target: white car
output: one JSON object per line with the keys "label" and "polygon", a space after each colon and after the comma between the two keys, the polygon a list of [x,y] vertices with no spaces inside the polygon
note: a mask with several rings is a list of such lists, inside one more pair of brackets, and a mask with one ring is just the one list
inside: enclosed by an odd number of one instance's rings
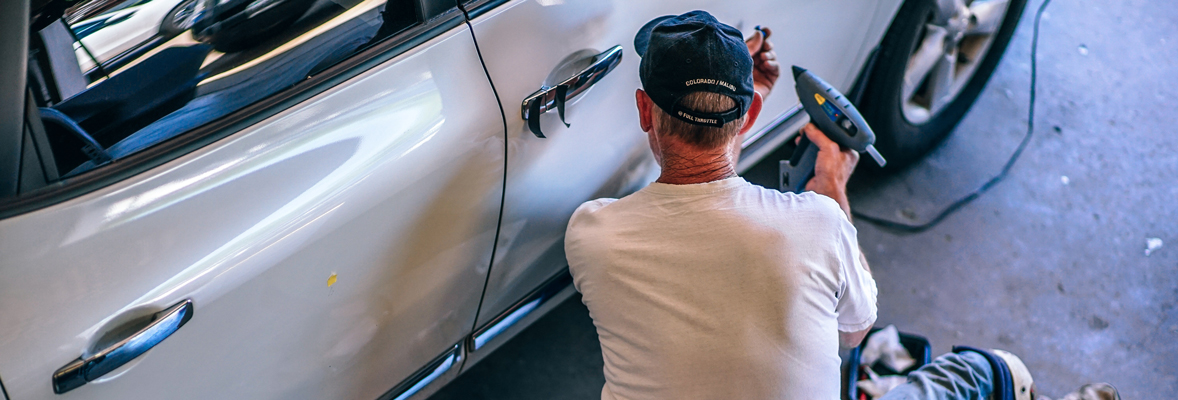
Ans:
{"label": "white car", "polygon": [[131,5],[75,23],[71,27],[79,41],[75,43],[75,53],[82,71],[89,71],[95,67],[95,59],[100,63],[105,63],[122,54],[143,45],[156,38],[169,38],[185,30],[191,24],[190,17],[194,0],[128,0],[135,1]]}
{"label": "white car", "polygon": [[[202,44],[174,45],[148,55],[114,76],[68,96],[58,83],[77,78],[57,61],[73,57],[73,48],[49,45],[64,30],[51,1],[15,0],[14,10],[0,17],[0,151],[0,379],[10,400],[69,398],[106,399],[423,399],[572,293],[563,252],[563,234],[572,211],[587,199],[624,196],[653,181],[658,172],[638,123],[633,91],[640,87],[632,38],[641,25],[656,17],[703,8],[749,35],[757,25],[770,27],[781,65],[805,67],[855,98],[876,129],[879,150],[892,161],[912,160],[947,133],[972,103],[1004,51],[1025,4],[1025,0],[476,0],[457,7],[454,0],[364,0],[321,3],[283,34],[291,38],[225,56]],[[787,72],[766,102],[757,127],[743,139],[742,172],[790,139],[806,120]],[[568,85],[567,127],[556,117],[556,86]],[[543,139],[529,129],[529,118],[539,125]]]}

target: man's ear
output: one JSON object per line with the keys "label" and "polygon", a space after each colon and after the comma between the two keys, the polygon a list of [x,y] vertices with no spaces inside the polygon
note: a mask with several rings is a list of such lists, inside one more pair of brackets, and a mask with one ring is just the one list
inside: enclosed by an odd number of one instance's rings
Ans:
{"label": "man's ear", "polygon": [[650,132],[653,128],[653,109],[654,105],[652,99],[641,89],[636,89],[636,101],[640,119],[640,127],[645,132]]}
{"label": "man's ear", "polygon": [[752,129],[762,109],[763,103],[763,99],[760,93],[754,92],[753,100],[748,111],[746,120],[744,124],[741,128],[739,134],[742,135]]}

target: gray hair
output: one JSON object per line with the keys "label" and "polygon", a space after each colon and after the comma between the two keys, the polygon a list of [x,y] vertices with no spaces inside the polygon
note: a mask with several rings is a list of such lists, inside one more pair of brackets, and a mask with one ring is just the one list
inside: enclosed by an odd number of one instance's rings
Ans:
{"label": "gray hair", "polygon": [[[657,111],[653,113],[653,121],[656,129],[660,134],[674,136],[691,145],[707,149],[719,147],[736,135],[745,122],[747,115],[743,116],[720,127],[692,124],[672,116],[666,111],[656,106]],[[695,111],[706,113],[714,113],[726,111],[736,106],[736,102],[731,98],[721,94],[709,92],[694,92],[685,96],[680,100],[679,105]]]}

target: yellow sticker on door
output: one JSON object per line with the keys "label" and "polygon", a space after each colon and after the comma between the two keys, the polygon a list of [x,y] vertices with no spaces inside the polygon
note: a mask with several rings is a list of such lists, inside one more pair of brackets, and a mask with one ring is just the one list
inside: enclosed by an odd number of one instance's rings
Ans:
{"label": "yellow sticker on door", "polygon": [[327,285],[329,288],[333,286],[337,281],[337,275],[334,271],[329,277],[327,280]]}

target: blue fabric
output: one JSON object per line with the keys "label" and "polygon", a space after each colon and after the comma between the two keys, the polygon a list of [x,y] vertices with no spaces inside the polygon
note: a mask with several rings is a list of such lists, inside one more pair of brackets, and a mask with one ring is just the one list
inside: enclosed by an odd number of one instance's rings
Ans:
{"label": "blue fabric", "polygon": [[957,354],[952,353],[942,355],[908,375],[908,382],[892,390],[878,400],[988,400],[993,390],[992,367],[986,358],[980,354],[972,352],[964,352]]}

